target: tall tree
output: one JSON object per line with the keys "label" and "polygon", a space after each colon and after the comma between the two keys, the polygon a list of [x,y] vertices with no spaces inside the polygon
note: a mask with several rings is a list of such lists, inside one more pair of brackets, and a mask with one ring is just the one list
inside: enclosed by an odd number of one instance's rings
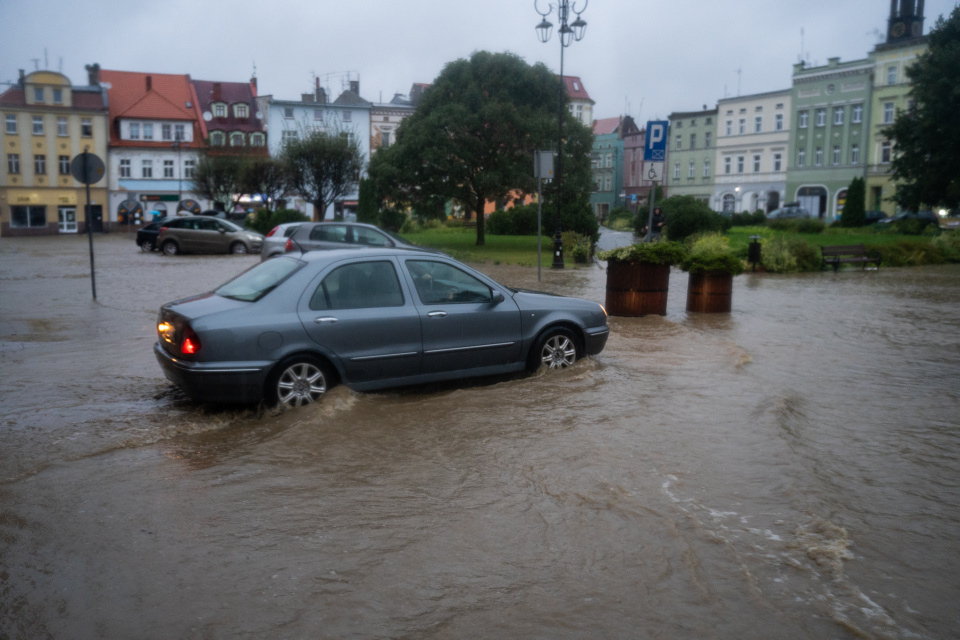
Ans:
{"label": "tall tree", "polygon": [[232,212],[246,192],[243,179],[244,167],[248,159],[242,156],[205,154],[197,162],[192,180],[194,192],[222,206],[224,211]]}
{"label": "tall tree", "polygon": [[864,178],[859,177],[854,177],[847,190],[846,200],[841,215],[841,226],[846,227],[857,227],[864,226],[865,222],[865,196],[866,190]]}
{"label": "tall tree", "polygon": [[543,64],[530,66],[517,56],[505,53],[496,54],[480,51],[469,57],[448,63],[424,95],[415,113],[399,126],[396,144],[378,152],[378,170],[390,172],[395,177],[392,200],[425,203],[437,196],[457,200],[477,216],[477,245],[485,243],[483,211],[486,202],[504,198],[513,190],[535,193],[536,187],[532,174],[533,150],[552,147],[551,139],[555,134],[561,96],[560,80]]}
{"label": "tall tree", "polygon": [[311,130],[304,132],[303,137],[288,142],[283,151],[283,159],[288,167],[292,188],[314,205],[316,221],[324,219],[328,205],[357,190],[364,161],[356,136],[346,131]]}
{"label": "tall tree", "polygon": [[244,192],[251,194],[259,194],[263,199],[266,208],[275,208],[276,203],[286,192],[290,185],[290,178],[288,168],[281,160],[268,157],[258,157],[249,161],[243,168],[242,177]]}
{"label": "tall tree", "polygon": [[883,134],[894,142],[896,153],[892,161],[893,174],[898,183],[894,199],[905,209],[918,210],[922,205],[956,207],[960,202],[960,90],[960,6],[955,6],[948,19],[940,17],[929,35],[929,48],[906,72],[912,84],[911,95],[914,106],[907,111],[898,113],[893,125],[883,130]]}

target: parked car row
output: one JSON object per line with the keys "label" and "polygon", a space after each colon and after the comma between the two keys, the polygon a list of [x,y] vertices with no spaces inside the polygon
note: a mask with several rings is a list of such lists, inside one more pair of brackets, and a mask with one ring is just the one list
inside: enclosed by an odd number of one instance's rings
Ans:
{"label": "parked car row", "polygon": [[136,243],[143,251],[147,252],[159,249],[166,255],[176,255],[182,253],[220,253],[243,254],[260,252],[263,242],[263,235],[245,229],[235,223],[216,217],[199,215],[170,217],[152,222],[137,231]]}
{"label": "parked car row", "polygon": [[[359,246],[366,247],[395,248],[409,248],[438,253],[439,251],[418,246],[391,232],[383,230],[371,224],[352,222],[319,222],[317,223],[293,223],[276,227],[267,236],[272,239],[261,253],[261,260],[267,260],[283,253],[348,248]],[[280,236],[286,239],[282,242]]]}

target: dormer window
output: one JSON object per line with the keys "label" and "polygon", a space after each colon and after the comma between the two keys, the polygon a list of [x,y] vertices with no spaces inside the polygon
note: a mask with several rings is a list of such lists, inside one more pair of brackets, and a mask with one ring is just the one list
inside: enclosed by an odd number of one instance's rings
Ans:
{"label": "dormer window", "polygon": [[44,103],[44,92],[43,88],[39,87],[34,87],[34,101],[37,103]]}
{"label": "dormer window", "polygon": [[53,100],[54,104],[63,104],[63,89],[53,89]]}
{"label": "dormer window", "polygon": [[214,117],[222,118],[227,116],[227,106],[222,103],[217,103],[212,106],[213,112]]}
{"label": "dormer window", "polygon": [[249,116],[249,108],[247,104],[234,104],[234,117],[242,119],[247,119]]}
{"label": "dormer window", "polygon": [[573,87],[575,91],[579,91],[580,89],[579,83],[575,81],[573,83]]}
{"label": "dormer window", "polygon": [[224,133],[220,131],[213,131],[210,136],[210,142],[212,146],[223,146],[225,141]]}
{"label": "dormer window", "polygon": [[256,147],[263,146],[265,142],[264,139],[264,134],[257,132],[251,135],[251,145]]}
{"label": "dormer window", "polygon": [[140,140],[140,127],[139,123],[130,123],[129,128],[129,139],[134,140]]}

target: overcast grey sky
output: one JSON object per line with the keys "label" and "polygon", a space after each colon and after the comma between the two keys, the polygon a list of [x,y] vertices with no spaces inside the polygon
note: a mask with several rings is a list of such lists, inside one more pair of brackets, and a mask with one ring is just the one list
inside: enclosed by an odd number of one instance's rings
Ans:
{"label": "overcast grey sky", "polygon": [[[395,92],[406,93],[414,82],[432,82],[447,61],[469,56],[474,50],[508,51],[558,71],[560,54],[556,31],[548,44],[539,43],[534,30],[540,19],[531,0],[279,0],[273,3],[244,0],[168,0],[162,3],[140,3],[105,0],[0,0],[0,21],[5,27],[0,43],[0,81],[16,81],[18,69],[35,70],[35,64],[65,73],[74,84],[86,84],[84,65],[95,62],[108,69],[165,73],[188,73],[197,80],[247,81],[256,67],[260,93],[293,100],[312,88],[315,74],[338,96],[345,71],[360,79],[361,95],[370,101],[389,101]],[[810,64],[825,64],[828,57],[838,56],[844,61],[864,58],[886,31],[890,0],[591,0],[582,16],[588,23],[585,39],[565,50],[565,75],[579,75],[595,103],[597,119],[628,113],[643,122],[677,111],[695,110],[727,97],[790,88],[792,67],[803,51]],[[924,33],[955,7],[955,0],[926,0]]]}

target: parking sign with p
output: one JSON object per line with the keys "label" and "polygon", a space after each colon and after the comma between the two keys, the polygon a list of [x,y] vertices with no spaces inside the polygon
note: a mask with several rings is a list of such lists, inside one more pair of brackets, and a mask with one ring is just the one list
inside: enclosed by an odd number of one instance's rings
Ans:
{"label": "parking sign with p", "polygon": [[644,157],[644,161],[649,162],[664,162],[667,148],[667,134],[669,121],[648,121],[646,127],[646,136]]}

